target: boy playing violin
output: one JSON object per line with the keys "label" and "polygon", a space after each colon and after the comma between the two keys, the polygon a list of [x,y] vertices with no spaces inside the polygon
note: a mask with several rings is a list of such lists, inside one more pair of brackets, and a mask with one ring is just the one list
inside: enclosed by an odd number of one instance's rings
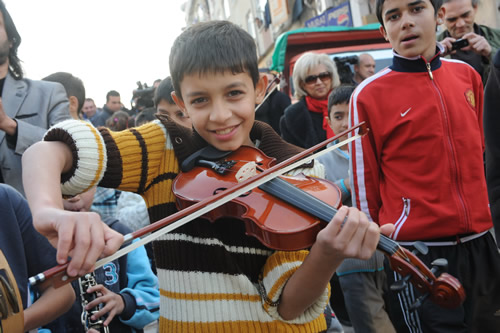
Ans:
{"label": "boy playing violin", "polygon": [[[93,261],[85,257],[88,253],[94,261],[98,255],[115,251],[122,239],[103,225],[97,217],[82,213],[63,211],[60,202],[61,194],[75,195],[97,184],[138,193],[145,198],[152,222],[176,212],[175,197],[171,188],[173,179],[180,173],[180,163],[195,152],[209,144],[222,151],[236,151],[243,145],[256,146],[266,154],[281,161],[298,153],[300,149],[284,142],[268,125],[254,121],[254,106],[262,101],[267,81],[259,79],[255,43],[250,35],[232,23],[221,21],[212,21],[188,27],[175,41],[170,56],[171,74],[175,90],[173,96],[177,104],[191,118],[194,131],[165,118],[121,132],[112,132],[104,128],[97,130],[85,122],[71,121],[60,123],[47,133],[45,141],[31,147],[24,157],[26,190],[37,226],[58,248],[58,257],[61,263],[69,254],[73,258],[68,269],[70,275],[79,275],[91,269]],[[317,234],[316,242],[309,251],[273,251],[245,233],[244,223],[234,218],[222,218],[214,222],[199,218],[161,237],[153,244],[161,294],[160,331],[288,331],[294,328],[299,331],[315,332],[327,329],[323,314],[329,295],[328,282],[338,265],[347,257],[370,258],[379,240],[380,229],[355,208],[342,207],[329,224]],[[321,164],[299,170],[321,177],[324,172]],[[44,170],[44,177],[36,177],[36,170]],[[392,225],[383,229],[386,234],[392,232]]]}
{"label": "boy playing violin", "polygon": [[[394,223],[396,228],[391,237],[404,246],[413,246],[417,240],[428,244],[428,253],[422,253],[421,260],[429,266],[436,258],[445,258],[448,262],[447,271],[462,283],[466,296],[464,304],[455,309],[444,309],[423,298],[412,288],[400,293],[394,303],[403,313],[391,316],[398,332],[499,332],[500,321],[500,257],[491,234],[492,223],[489,211],[483,165],[484,140],[483,135],[483,88],[481,78],[473,68],[462,62],[441,58],[444,48],[436,42],[436,25],[442,23],[444,11],[439,0],[377,0],[376,9],[381,33],[391,44],[394,51],[393,64],[360,84],[352,96],[350,107],[350,125],[365,121],[371,130],[366,137],[353,143],[350,147],[352,174],[353,203],[379,224]],[[413,312],[410,306],[421,301],[423,305]],[[388,279],[401,279],[396,273],[390,272]]]}

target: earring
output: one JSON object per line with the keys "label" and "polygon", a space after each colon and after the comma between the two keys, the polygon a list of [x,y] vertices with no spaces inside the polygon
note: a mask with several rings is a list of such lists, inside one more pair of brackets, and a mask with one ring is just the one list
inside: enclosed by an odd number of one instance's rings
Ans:
{"label": "earring", "polygon": [[443,24],[442,18],[441,20],[440,17],[437,21],[437,23],[441,25],[442,24]]}

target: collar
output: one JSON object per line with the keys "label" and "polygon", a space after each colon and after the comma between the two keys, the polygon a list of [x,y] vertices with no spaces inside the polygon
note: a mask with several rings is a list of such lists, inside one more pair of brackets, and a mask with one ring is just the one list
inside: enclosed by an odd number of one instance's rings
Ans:
{"label": "collar", "polygon": [[[403,57],[393,50],[393,64],[389,67],[393,70],[399,72],[411,72],[415,73],[420,72],[427,72],[427,66],[426,68],[427,61],[421,56],[416,56],[411,58]],[[431,67],[431,72],[441,67],[441,63],[440,56],[444,51],[444,46],[437,42],[436,51],[434,56],[429,63],[430,63]]]}
{"label": "collar", "polygon": [[[187,157],[208,145],[208,143],[193,129],[182,126],[171,120],[167,115],[155,115],[167,129],[177,158],[180,166]],[[265,122],[255,121],[250,133],[250,139],[254,142],[260,141],[259,149],[267,155],[276,158],[278,163],[303,151],[303,149],[283,141],[279,135]],[[312,167],[313,162],[304,166]]]}

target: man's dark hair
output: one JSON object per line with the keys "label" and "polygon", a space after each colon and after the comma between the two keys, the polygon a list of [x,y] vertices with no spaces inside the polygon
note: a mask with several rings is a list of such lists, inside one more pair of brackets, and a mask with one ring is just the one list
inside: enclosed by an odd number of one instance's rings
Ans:
{"label": "man's dark hair", "polygon": [[106,95],[106,102],[110,101],[109,100],[109,97],[112,96],[116,97],[120,97],[120,95],[117,91],[113,90],[109,91]]}
{"label": "man's dark hair", "polygon": [[332,106],[344,103],[349,103],[350,98],[356,86],[352,85],[346,85],[342,84],[344,85],[339,86],[333,90],[330,94],[328,98],[328,115],[330,118],[330,113]]}
{"label": "man's dark hair", "polygon": [[[386,0],[377,0],[376,3],[376,15],[378,20],[383,27],[384,27],[383,18],[382,8],[385,1]],[[443,0],[429,0],[433,6],[435,11],[435,14],[436,16],[439,9],[442,5]],[[473,1],[475,0],[471,0]]]}
{"label": "man's dark hair", "polygon": [[78,113],[81,110],[85,101],[85,89],[82,80],[76,77],[69,73],[65,72],[56,72],[42,79],[42,80],[46,81],[57,82],[61,84],[65,88],[68,98],[71,96],[75,96],[78,101]]}
{"label": "man's dark hair", "polygon": [[171,104],[175,104],[175,103],[171,96],[171,92],[175,90],[173,86],[171,77],[169,76],[160,82],[160,83],[156,89],[154,94],[154,98],[153,99],[155,108],[157,108],[159,103],[163,99],[167,101],[167,102]]}
{"label": "man's dark hair", "polygon": [[5,6],[5,4],[0,0],[0,10],[3,16],[5,28],[8,40],[11,44],[9,55],[9,72],[16,80],[23,79],[23,71],[21,66],[21,62],[17,54],[18,48],[21,43],[21,38],[11,17]]}
{"label": "man's dark hair", "polygon": [[213,73],[223,73],[229,70],[234,74],[248,72],[255,86],[259,79],[258,62],[255,42],[251,36],[244,30],[231,22],[225,21],[210,21],[196,24],[187,28],[177,38],[172,46],[169,61],[169,66],[174,88],[178,97],[182,99],[180,85],[185,75]]}

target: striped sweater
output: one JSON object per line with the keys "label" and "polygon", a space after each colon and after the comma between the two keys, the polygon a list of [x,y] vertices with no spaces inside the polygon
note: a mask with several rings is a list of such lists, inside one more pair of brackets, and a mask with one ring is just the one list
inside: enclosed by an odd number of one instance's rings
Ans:
{"label": "striped sweater", "polygon": [[[283,320],[276,309],[281,292],[289,277],[295,272],[307,255],[308,251],[271,251],[254,238],[245,235],[244,222],[230,218],[224,218],[212,223],[204,219],[197,219],[159,238],[153,245],[160,286],[160,332],[191,332],[195,331],[226,332],[240,331],[245,332],[317,332],[327,329],[323,313],[329,298],[328,287],[318,300],[299,317],[290,321]],[[156,221],[175,212],[175,197],[171,190],[172,183],[179,171],[180,162],[207,144],[197,133],[177,125],[167,119],[161,119],[145,125],[120,132],[112,132],[104,128],[95,129],[90,123],[73,120],[58,123],[46,133],[45,141],[64,141],[72,150],[74,161],[72,169],[62,176],[62,190],[64,195],[76,195],[96,185],[139,193],[146,201],[151,220]],[[259,148],[268,155],[276,157],[280,161],[298,152],[298,148],[286,143],[267,125],[256,122],[251,133],[252,140],[261,142]],[[312,175],[323,176],[324,170],[320,163],[306,170]]]}

